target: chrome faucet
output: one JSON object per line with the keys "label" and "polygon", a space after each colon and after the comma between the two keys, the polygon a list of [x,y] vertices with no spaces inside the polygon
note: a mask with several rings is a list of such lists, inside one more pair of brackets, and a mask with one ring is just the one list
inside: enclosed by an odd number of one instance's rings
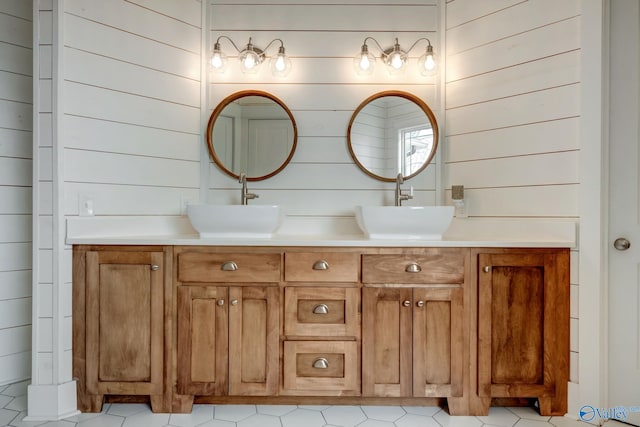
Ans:
{"label": "chrome faucet", "polygon": [[398,173],[396,180],[395,197],[395,206],[401,206],[403,201],[413,199],[413,194],[405,194],[401,188],[401,186],[404,182],[404,178],[402,173]]}
{"label": "chrome faucet", "polygon": [[259,197],[257,194],[253,193],[249,193],[247,187],[247,180],[246,173],[242,172],[239,176],[239,181],[242,185],[241,192],[241,204],[244,205],[248,205],[247,201],[251,199],[255,199]]}

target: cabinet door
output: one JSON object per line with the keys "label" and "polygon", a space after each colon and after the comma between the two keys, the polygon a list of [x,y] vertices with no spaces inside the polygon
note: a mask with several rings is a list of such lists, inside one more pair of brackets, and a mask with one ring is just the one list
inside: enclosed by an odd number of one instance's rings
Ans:
{"label": "cabinet door", "polygon": [[177,390],[179,394],[188,395],[227,395],[228,335],[228,307],[226,299],[228,288],[222,287],[179,286],[177,299],[177,337],[178,341],[177,360]]}
{"label": "cabinet door", "polygon": [[386,396],[395,397],[412,395],[412,290],[408,288],[363,288],[362,362],[362,392],[364,396]]}
{"label": "cabinet door", "polygon": [[463,296],[462,287],[452,287],[450,288],[414,288],[413,293],[414,300],[413,309],[413,395],[423,397],[457,397],[462,396],[464,339],[463,328]]}
{"label": "cabinet door", "polygon": [[87,251],[86,256],[86,385],[88,393],[95,395],[114,394],[143,395],[159,395],[163,393],[163,336],[164,306],[163,277],[163,252],[145,252]]}
{"label": "cabinet door", "polygon": [[230,307],[229,318],[229,378],[230,384],[229,391],[230,395],[276,395],[278,388],[279,371],[278,367],[279,359],[279,287],[232,287],[229,292]]}
{"label": "cabinet door", "polygon": [[479,395],[487,397],[538,397],[541,413],[548,415],[566,412],[566,391],[568,378],[569,338],[569,304],[568,251],[560,253],[507,253],[479,255],[479,343],[478,347],[479,379]]}

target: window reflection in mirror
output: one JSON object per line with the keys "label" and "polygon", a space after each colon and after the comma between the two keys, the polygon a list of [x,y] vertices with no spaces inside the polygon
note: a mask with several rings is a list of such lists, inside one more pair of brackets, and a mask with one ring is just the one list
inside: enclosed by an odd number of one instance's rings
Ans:
{"label": "window reflection in mirror", "polygon": [[268,178],[278,173],[287,165],[294,153],[297,141],[297,131],[295,121],[291,113],[284,103],[269,93],[257,91],[242,91],[228,97],[212,112],[207,129],[207,143],[212,159],[225,173],[236,178],[244,171],[248,180],[255,181]]}
{"label": "window reflection in mirror", "polygon": [[398,91],[388,91],[373,95],[363,102],[353,114],[348,131],[348,140],[349,150],[355,162],[364,172],[373,177],[385,181],[394,181],[400,172],[406,179],[414,176],[423,170],[434,157],[437,146],[438,130],[434,115],[425,103],[413,95]]}

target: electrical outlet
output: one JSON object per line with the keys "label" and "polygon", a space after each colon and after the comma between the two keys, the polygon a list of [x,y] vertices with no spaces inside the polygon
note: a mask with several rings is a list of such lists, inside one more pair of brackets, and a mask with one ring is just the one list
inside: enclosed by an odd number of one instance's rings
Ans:
{"label": "electrical outlet", "polygon": [[94,202],[92,198],[88,195],[80,194],[78,198],[78,204],[79,216],[94,216]]}

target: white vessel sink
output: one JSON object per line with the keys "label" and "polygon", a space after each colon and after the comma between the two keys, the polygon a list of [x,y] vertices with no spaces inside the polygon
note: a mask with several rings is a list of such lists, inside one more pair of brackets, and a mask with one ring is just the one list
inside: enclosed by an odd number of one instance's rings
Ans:
{"label": "white vessel sink", "polygon": [[369,239],[409,239],[440,240],[452,221],[454,210],[454,206],[430,206],[422,207],[400,206],[356,206],[355,213],[357,224]]}
{"label": "white vessel sink", "polygon": [[201,238],[270,238],[280,224],[281,217],[279,205],[224,205],[190,204],[187,207],[187,214],[193,228],[199,232]]}

